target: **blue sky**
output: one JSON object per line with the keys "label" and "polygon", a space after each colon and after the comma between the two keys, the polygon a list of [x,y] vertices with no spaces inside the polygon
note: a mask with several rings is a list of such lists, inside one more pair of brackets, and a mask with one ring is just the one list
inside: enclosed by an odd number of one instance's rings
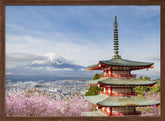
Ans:
{"label": "blue sky", "polygon": [[[32,55],[41,56],[51,52],[52,53],[57,53],[61,56],[73,62],[73,63],[85,66],[97,63],[99,59],[100,60],[104,60],[109,59],[113,56],[113,29],[114,16],[117,16],[118,25],[119,33],[119,54],[122,58],[131,60],[140,61],[145,61],[154,62],[155,68],[147,72],[150,76],[152,74],[159,75],[160,71],[160,6],[54,6],[6,6],[6,55],[8,56],[13,55],[17,53],[17,56],[15,56],[14,61],[10,60],[7,60],[7,67],[13,68],[13,65],[17,66],[28,61],[25,59],[21,60],[22,56],[18,58],[18,52],[26,57],[30,54]],[[136,73],[144,73],[142,71],[138,72]]]}

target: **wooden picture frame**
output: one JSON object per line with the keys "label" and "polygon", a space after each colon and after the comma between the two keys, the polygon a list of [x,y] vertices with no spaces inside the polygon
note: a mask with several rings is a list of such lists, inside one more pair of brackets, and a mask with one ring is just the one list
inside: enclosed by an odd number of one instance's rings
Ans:
{"label": "wooden picture frame", "polygon": [[[139,121],[144,120],[149,121],[153,120],[158,121],[164,121],[165,119],[165,107],[164,109],[165,103],[165,84],[164,82],[165,76],[165,49],[165,2],[164,0],[1,0],[0,5],[0,120],[5,121],[15,121],[20,120],[20,121],[24,120],[28,121],[32,120],[37,121],[52,121],[57,120],[61,121],[80,120],[92,120],[90,121],[97,120],[104,120],[102,121],[109,120],[117,121],[124,120]],[[161,116],[159,117],[136,117],[132,116],[122,117],[6,117],[5,114],[5,5],[160,5],[161,11],[161,46],[160,44],[161,50],[161,62],[160,60],[161,68],[161,79],[160,77],[161,83]]]}

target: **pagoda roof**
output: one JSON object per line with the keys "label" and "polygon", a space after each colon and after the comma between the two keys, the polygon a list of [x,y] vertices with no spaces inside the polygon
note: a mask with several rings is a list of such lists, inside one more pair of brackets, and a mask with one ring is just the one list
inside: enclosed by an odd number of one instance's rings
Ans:
{"label": "pagoda roof", "polygon": [[100,79],[87,81],[87,84],[95,85],[100,83],[103,84],[114,86],[140,86],[153,85],[157,83],[156,81],[144,81],[139,79],[131,78],[128,79],[124,78],[108,78],[106,79]]}
{"label": "pagoda roof", "polygon": [[145,62],[133,61],[120,58],[113,58],[109,60],[103,60],[98,62],[100,63],[97,64],[88,66],[88,68],[94,68],[99,66],[99,64],[103,64],[111,66],[125,66],[130,67],[134,66],[138,67],[149,66],[153,65],[154,63],[149,62]]}
{"label": "pagoda roof", "polygon": [[133,106],[144,106],[155,105],[159,105],[160,103],[160,101],[158,101],[147,99],[143,97],[134,96],[126,97],[128,96],[118,97],[113,96],[101,95],[96,95],[94,96],[85,96],[85,99],[91,103],[95,105],[98,105],[106,107],[118,107]]}
{"label": "pagoda roof", "polygon": [[102,112],[98,110],[99,111],[87,112],[82,112],[80,113],[84,116],[108,116]]}

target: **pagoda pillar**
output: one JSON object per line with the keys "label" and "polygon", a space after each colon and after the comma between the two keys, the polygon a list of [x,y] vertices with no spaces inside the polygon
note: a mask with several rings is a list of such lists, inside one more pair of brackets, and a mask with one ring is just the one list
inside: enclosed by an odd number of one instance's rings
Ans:
{"label": "pagoda pillar", "polygon": [[112,107],[107,107],[107,110],[108,116],[112,116]]}
{"label": "pagoda pillar", "polygon": [[104,86],[103,91],[105,94],[106,92],[106,88]]}
{"label": "pagoda pillar", "polygon": [[110,94],[112,97],[112,87],[110,87]]}
{"label": "pagoda pillar", "polygon": [[112,116],[112,107],[110,107],[110,116]]}

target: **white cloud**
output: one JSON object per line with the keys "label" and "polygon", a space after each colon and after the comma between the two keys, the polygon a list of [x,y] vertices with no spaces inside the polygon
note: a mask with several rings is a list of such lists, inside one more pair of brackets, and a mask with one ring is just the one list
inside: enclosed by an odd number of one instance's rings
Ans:
{"label": "white cloud", "polygon": [[55,52],[57,53],[68,60],[74,61],[75,64],[86,65],[94,63],[97,63],[97,60],[101,59],[105,59],[105,57],[110,56],[107,59],[111,58],[111,56],[113,53],[113,52],[109,50],[112,50],[109,46],[113,44],[111,42],[107,43],[103,46],[101,46],[94,42],[88,42],[86,39],[86,44],[80,44],[69,41],[64,42],[60,42],[59,43],[58,38],[56,42],[56,37],[54,41],[53,41],[35,37],[27,36],[21,36],[11,35],[7,35],[6,40],[7,38],[6,49],[7,55],[12,52],[15,53],[22,52],[20,53],[33,54],[40,56],[42,56],[50,52]]}
{"label": "white cloud", "polygon": [[47,70],[52,71],[73,71],[73,69],[69,68],[57,68],[47,67]]}
{"label": "white cloud", "polygon": [[[64,9],[63,11],[67,10],[65,14],[59,14],[59,11],[52,11],[56,9],[54,6],[50,7],[44,7],[47,14],[40,14],[40,9],[33,7],[21,7],[26,11],[15,12],[14,15],[25,15],[24,12],[29,14],[33,19],[28,21],[23,18],[15,17],[15,22],[7,20],[6,31],[7,29],[6,38],[6,53],[7,67],[12,67],[24,65],[28,62],[34,61],[36,63],[43,63],[42,58],[46,53],[53,52],[57,53],[68,60],[80,65],[84,65],[85,66],[97,63],[100,60],[112,59],[111,58],[113,54],[113,33],[108,33],[111,35],[104,34],[108,28],[112,29],[111,23],[114,22],[114,16],[115,14],[121,18],[119,24],[120,31],[124,32],[123,37],[121,33],[119,36],[120,43],[120,47],[119,54],[124,58],[137,61],[149,61],[153,59],[155,66],[154,70],[160,72],[159,56],[154,56],[160,53],[159,44],[160,46],[160,39],[159,41],[160,34],[157,28],[159,28],[158,23],[154,24],[151,28],[155,30],[154,34],[151,34],[153,31],[144,32],[141,28],[135,31],[135,28],[131,26],[127,26],[131,23],[125,24],[121,24],[125,21],[121,21],[122,20],[130,21],[133,16],[135,21],[137,17],[138,26],[142,20],[147,23],[151,26],[152,24],[150,23],[153,17],[160,15],[160,6],[98,6],[94,6],[95,10],[91,6],[89,7],[79,6],[80,9],[75,10],[73,6],[63,7],[68,9]],[[75,30],[71,28],[67,28],[67,22],[74,22],[72,17],[73,16],[78,15],[73,19],[77,22],[82,24]],[[85,32],[80,33],[82,26],[88,24],[92,28],[93,26],[92,32],[86,30],[88,27],[85,28]],[[88,38],[90,32],[95,36],[90,36],[91,39]],[[19,24],[20,19],[21,21],[27,24]],[[9,13],[8,15],[9,19],[13,14]],[[26,26],[29,25],[34,25],[36,22],[36,26]],[[10,7],[8,7],[7,10],[11,11]],[[141,40],[144,40],[144,43],[140,43]],[[101,30],[103,34],[99,34],[100,30]],[[142,23],[143,27],[147,26]],[[46,26],[42,27],[41,28],[41,24]],[[150,72],[148,73],[155,74],[154,72]],[[96,25],[99,28],[95,29]],[[107,38],[107,36],[112,37],[112,38]],[[48,70],[52,70],[49,67]],[[139,72],[142,74],[144,72]],[[62,24],[60,23],[62,20]],[[158,27],[155,29],[154,27]],[[35,29],[28,29],[33,28]],[[24,54],[17,54],[22,53]]]}
{"label": "white cloud", "polygon": [[45,57],[37,55],[30,54],[24,53],[20,53],[22,52],[18,53],[20,52],[16,53],[8,53],[6,56],[7,63],[8,62],[22,62],[20,61],[25,62],[27,62],[32,61],[38,59],[42,60],[46,58]]}
{"label": "white cloud", "polygon": [[46,61],[44,60],[35,60],[31,63],[34,64],[45,65],[46,63]]}
{"label": "white cloud", "polygon": [[83,68],[81,69],[79,70],[81,71],[85,71],[87,69]]}
{"label": "white cloud", "polygon": [[60,68],[46,67],[36,67],[34,68],[30,68],[33,70],[37,70],[42,71],[43,69],[44,73],[46,71],[50,72],[57,71],[73,71],[73,69],[69,68]]}
{"label": "white cloud", "polygon": [[[26,64],[23,62],[28,62],[32,60],[38,63],[43,63],[42,58],[48,54],[46,53],[57,53],[68,60],[73,62],[76,64],[85,66],[94,64],[98,63],[99,60],[106,60],[111,59],[111,58],[113,54],[113,40],[108,43],[103,42],[101,45],[97,43],[93,42],[88,42],[86,39],[86,44],[81,44],[75,43],[71,41],[63,41],[59,42],[58,39],[54,38],[54,41],[50,40],[48,40],[36,37],[27,36],[23,36],[9,35],[8,33],[7,38],[6,49],[7,55],[6,53],[7,61],[7,67],[12,67],[17,65],[20,66]],[[152,57],[153,59],[153,53],[159,53],[158,50],[156,52],[152,49],[153,50],[148,50],[147,49],[148,53],[145,52],[145,49],[139,49],[139,47],[135,48],[136,47],[131,47],[127,48],[122,46],[124,45],[120,45],[121,47],[119,54],[125,59],[133,60],[138,61],[150,61],[150,59],[146,59],[146,57],[148,58]],[[155,60],[153,60],[155,64],[153,65],[155,66],[154,70],[160,73],[160,62]],[[147,74],[158,74],[151,71]],[[143,73],[142,71],[137,73],[144,75],[146,72]],[[12,55],[11,51],[12,52],[15,53],[17,53],[17,54]],[[18,60],[20,59],[22,61],[15,61],[14,63],[14,60]],[[24,53],[22,54],[18,54],[18,53],[19,52]],[[66,36],[61,34],[60,34],[60,36]],[[139,51],[135,51],[133,50],[138,50]],[[52,70],[51,68],[48,70]],[[58,70],[60,69],[56,69],[54,70]],[[56,37],[59,38],[61,37]]]}
{"label": "white cloud", "polygon": [[10,72],[6,72],[6,75],[12,75],[14,74]]}
{"label": "white cloud", "polygon": [[160,61],[160,54],[156,54],[158,55],[156,55],[154,57],[154,55],[151,57],[146,58],[149,59],[153,61]]}

